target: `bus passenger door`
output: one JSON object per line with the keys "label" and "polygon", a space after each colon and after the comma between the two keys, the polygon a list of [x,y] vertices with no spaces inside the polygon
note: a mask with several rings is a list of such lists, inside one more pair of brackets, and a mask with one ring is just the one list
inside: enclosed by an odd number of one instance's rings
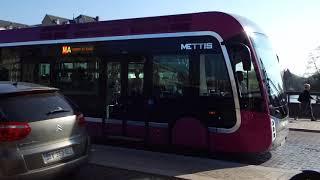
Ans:
{"label": "bus passenger door", "polygon": [[105,96],[106,104],[106,113],[105,117],[106,129],[108,135],[111,136],[122,136],[123,134],[124,129],[123,122],[121,116],[121,109],[120,104],[119,102],[122,90],[121,87],[121,66],[120,62],[108,62],[110,63],[107,63],[106,79],[107,77],[106,88],[106,98]]}
{"label": "bus passenger door", "polygon": [[144,141],[146,134],[146,127],[145,104],[143,93],[144,75],[144,62],[139,60],[132,60],[131,62],[129,58],[128,59],[124,59],[119,62],[107,62],[107,77],[106,100],[106,125],[107,129],[108,137],[126,140],[135,141]]}

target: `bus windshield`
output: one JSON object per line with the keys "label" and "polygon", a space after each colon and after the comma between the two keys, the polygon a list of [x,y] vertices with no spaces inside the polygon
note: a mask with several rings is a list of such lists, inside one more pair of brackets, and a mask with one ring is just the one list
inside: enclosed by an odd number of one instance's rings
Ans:
{"label": "bus windshield", "polygon": [[260,64],[264,80],[266,84],[267,89],[269,96],[269,102],[271,106],[278,107],[283,105],[287,102],[286,101],[284,94],[283,82],[282,80],[280,67],[277,56],[272,47],[270,41],[269,43],[268,37],[263,34],[259,33],[254,33],[251,37],[254,46],[257,53],[258,59],[258,61]]}

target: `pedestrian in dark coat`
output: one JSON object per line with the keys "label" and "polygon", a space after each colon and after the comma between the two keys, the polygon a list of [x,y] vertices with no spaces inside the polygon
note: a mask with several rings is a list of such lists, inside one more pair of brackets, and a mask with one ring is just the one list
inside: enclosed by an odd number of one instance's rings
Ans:
{"label": "pedestrian in dark coat", "polygon": [[299,110],[298,117],[304,116],[311,117],[311,121],[316,121],[315,117],[314,117],[311,103],[311,99],[315,99],[310,95],[310,84],[304,84],[304,90],[299,96],[298,101],[300,102],[299,106]]}

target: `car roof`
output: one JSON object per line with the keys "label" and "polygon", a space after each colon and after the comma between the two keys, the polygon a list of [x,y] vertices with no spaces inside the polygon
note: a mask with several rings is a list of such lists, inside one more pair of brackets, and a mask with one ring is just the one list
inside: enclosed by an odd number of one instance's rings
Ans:
{"label": "car roof", "polygon": [[0,95],[9,94],[22,93],[26,92],[25,93],[31,92],[29,93],[36,92],[51,92],[58,91],[58,89],[56,88],[48,87],[36,84],[23,82],[18,82],[4,81],[0,81]]}

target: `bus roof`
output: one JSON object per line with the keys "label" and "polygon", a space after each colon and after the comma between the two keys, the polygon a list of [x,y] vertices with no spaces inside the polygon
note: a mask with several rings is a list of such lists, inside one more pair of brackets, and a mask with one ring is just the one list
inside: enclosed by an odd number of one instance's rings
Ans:
{"label": "bus roof", "polygon": [[44,26],[0,31],[0,47],[5,47],[27,45],[33,45],[33,42],[37,42],[37,44],[49,44],[45,41],[50,41],[50,44],[54,44],[54,40],[64,40],[90,38],[120,36],[167,33],[188,32],[213,31],[219,34],[224,39],[230,38],[238,34],[244,30],[244,26],[252,22],[239,16],[218,12],[203,12],[201,13],[186,14],[165,16],[117,20],[95,22],[91,23],[58,25],[54,26]]}
{"label": "bus roof", "polygon": [[232,15],[233,17],[238,20],[238,21],[246,31],[246,28],[251,28],[249,29],[253,32],[258,32],[264,34],[265,34],[263,30],[255,23],[249,19],[242,16],[237,15],[233,14]]}

